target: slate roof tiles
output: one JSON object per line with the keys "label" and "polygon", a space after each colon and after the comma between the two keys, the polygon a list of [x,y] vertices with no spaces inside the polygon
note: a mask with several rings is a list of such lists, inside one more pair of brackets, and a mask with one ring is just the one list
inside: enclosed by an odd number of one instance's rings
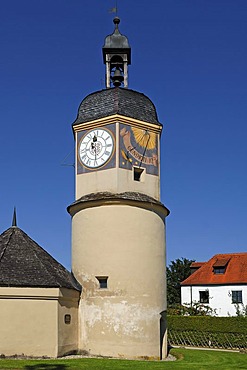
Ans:
{"label": "slate roof tiles", "polygon": [[11,227],[0,235],[0,287],[7,287],[57,287],[80,290],[80,286],[74,278],[72,274],[67,270],[42,248],[27,235],[27,234],[17,227]]}
{"label": "slate roof tiles", "polygon": [[73,125],[74,126],[78,124],[88,122],[105,117],[117,114],[140,120],[146,122],[157,124],[160,124],[158,120],[157,113],[154,105],[148,97],[141,93],[130,89],[116,87],[95,92],[87,96],[81,103],[79,108],[77,117]]}

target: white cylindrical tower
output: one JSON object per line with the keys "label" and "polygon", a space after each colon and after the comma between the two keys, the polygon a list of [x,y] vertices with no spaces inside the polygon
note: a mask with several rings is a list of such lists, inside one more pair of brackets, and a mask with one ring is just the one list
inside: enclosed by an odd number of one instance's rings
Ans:
{"label": "white cylindrical tower", "polygon": [[[67,208],[72,218],[72,272],[82,286],[82,292],[80,304],[80,349],[95,355],[112,356],[130,358],[145,358],[156,359],[166,356],[165,323],[166,303],[165,218],[170,213],[160,201],[160,138],[162,127],[158,120],[156,110],[149,98],[138,92],[121,87],[122,82],[126,88],[127,75],[127,66],[130,62],[130,50],[127,38],[119,33],[118,27],[119,19],[114,21],[116,27],[114,33],[106,38],[103,50],[104,60],[112,62],[106,68],[112,74],[107,76],[107,88],[89,95],[81,103],[73,129],[75,135],[76,187],[76,201]],[[108,85],[112,79],[114,87]]]}

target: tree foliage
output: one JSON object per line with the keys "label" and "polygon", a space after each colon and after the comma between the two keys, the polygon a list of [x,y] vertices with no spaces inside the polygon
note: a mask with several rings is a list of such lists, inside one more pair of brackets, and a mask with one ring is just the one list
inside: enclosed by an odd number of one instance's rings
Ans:
{"label": "tree foliage", "polygon": [[181,292],[180,283],[187,278],[190,274],[190,266],[193,261],[194,263],[194,260],[190,260],[185,258],[180,258],[182,259],[176,259],[175,261],[171,261],[170,265],[167,268],[167,299],[168,307],[173,307],[173,306],[181,303]]}

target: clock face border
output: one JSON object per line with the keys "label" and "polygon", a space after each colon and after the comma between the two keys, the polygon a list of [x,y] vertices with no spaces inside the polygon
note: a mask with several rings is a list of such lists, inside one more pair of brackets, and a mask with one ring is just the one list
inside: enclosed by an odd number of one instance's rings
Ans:
{"label": "clock face border", "polygon": [[[77,134],[77,174],[79,174],[97,171],[116,167],[116,128],[114,124],[110,124],[112,125],[107,125],[89,129],[80,131]],[[80,154],[81,153],[79,153],[82,140],[86,137],[86,135],[93,131],[98,131],[96,130],[101,130],[106,131],[111,135],[113,142],[113,148],[111,153],[109,157],[102,165],[95,167],[90,167],[85,164],[81,161]]]}
{"label": "clock face border", "polygon": [[78,158],[81,164],[85,167],[89,169],[96,169],[101,167],[105,165],[111,158],[113,154],[114,150],[114,139],[112,134],[109,130],[101,128],[97,128],[87,132],[81,139],[78,146]]}
{"label": "clock face border", "polygon": [[138,167],[145,168],[147,174],[159,176],[159,167],[158,144],[158,134],[151,131],[147,131],[144,129],[137,128],[133,126],[121,123],[120,122],[119,131],[119,141],[120,145],[119,156],[119,167],[130,170],[134,167]]}

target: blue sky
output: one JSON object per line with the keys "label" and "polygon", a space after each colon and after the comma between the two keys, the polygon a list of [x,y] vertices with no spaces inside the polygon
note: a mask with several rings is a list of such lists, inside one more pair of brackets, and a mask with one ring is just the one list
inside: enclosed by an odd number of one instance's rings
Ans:
{"label": "blue sky", "polygon": [[[132,49],[129,87],[146,94],[155,103],[160,121],[164,124],[162,139],[162,169],[161,182],[162,200],[171,211],[167,221],[167,251],[168,261],[183,257],[203,261],[218,253],[245,252],[247,245],[246,213],[247,205],[247,148],[246,144],[247,134],[247,0],[242,0],[119,0],[120,31],[128,36]],[[115,4],[114,0],[0,0],[0,122],[1,126],[0,149],[1,178],[0,185],[0,232],[11,226],[13,207],[17,207],[18,225],[66,267],[70,268],[70,254],[71,220],[65,208],[74,201],[74,168],[63,164],[72,164],[74,143],[71,127],[82,99],[88,94],[104,87],[104,68],[101,49],[106,35],[113,32],[113,15],[108,12]]]}

